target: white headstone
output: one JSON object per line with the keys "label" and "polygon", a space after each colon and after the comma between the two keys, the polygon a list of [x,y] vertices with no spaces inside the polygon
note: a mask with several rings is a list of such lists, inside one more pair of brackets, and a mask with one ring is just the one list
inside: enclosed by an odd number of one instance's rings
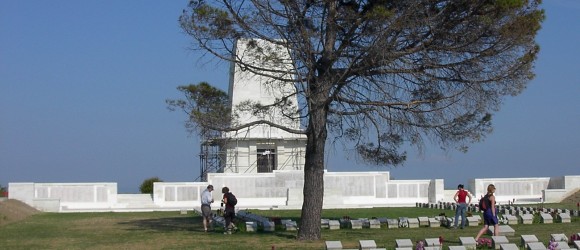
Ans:
{"label": "white headstone", "polygon": [[524,214],[520,215],[520,216],[522,224],[532,224],[533,222],[533,215],[529,214]]}
{"label": "white headstone", "polygon": [[568,240],[567,236],[564,234],[558,233],[560,234],[551,234],[551,240],[556,241],[563,241],[567,242]]}
{"label": "white headstone", "polygon": [[548,224],[553,223],[553,216],[552,218],[551,214],[547,213],[540,213],[541,218],[541,222],[545,224]]}
{"label": "white headstone", "polygon": [[418,218],[409,218],[408,221],[409,228],[418,228],[420,224]]}
{"label": "white headstone", "polygon": [[359,249],[372,249],[377,247],[377,246],[374,240],[359,240]]}
{"label": "white headstone", "polygon": [[559,214],[558,215],[559,219],[561,222],[562,223],[571,223],[571,218],[569,214],[567,213],[561,213]]}
{"label": "white headstone", "polygon": [[439,238],[426,238],[425,241],[425,245],[431,247],[435,246],[436,247],[441,247],[441,242],[440,244]]}
{"label": "white headstone", "polygon": [[413,245],[413,244],[411,240],[409,239],[397,239],[395,240],[396,242],[396,247],[402,248],[405,247],[411,247],[412,249]]}
{"label": "white headstone", "polygon": [[516,244],[512,243],[508,243],[504,244],[501,244],[500,246],[500,250],[519,250],[519,248]]}
{"label": "white headstone", "polygon": [[429,226],[429,218],[427,217],[418,217],[419,225],[420,226]]}
{"label": "white headstone", "polygon": [[343,249],[341,241],[327,241],[325,242],[326,248],[327,250],[342,249]]}
{"label": "white headstone", "polygon": [[527,248],[527,244],[533,242],[539,242],[538,238],[534,235],[521,235],[521,246],[524,246],[522,247]]}
{"label": "white headstone", "polygon": [[477,243],[473,237],[459,237],[459,239],[461,243],[465,248],[469,250],[473,250],[476,249],[477,245]]}
{"label": "white headstone", "polygon": [[429,227],[440,227],[441,222],[440,221],[438,218],[429,218]]}
{"label": "white headstone", "polygon": [[507,237],[503,236],[492,236],[492,247],[497,250],[499,250],[501,244],[505,244],[509,243]]}
{"label": "white headstone", "polygon": [[332,230],[336,230],[340,229],[340,222],[337,220],[329,220],[329,229]]}
{"label": "white headstone", "polygon": [[[498,228],[499,232],[499,236],[514,236],[515,234],[515,230],[508,225],[499,225]],[[494,235],[494,227],[490,225],[489,230],[490,234]]]}
{"label": "white headstone", "polygon": [[531,242],[527,244],[527,249],[530,250],[544,250],[548,249],[546,247],[543,243],[539,242]]}

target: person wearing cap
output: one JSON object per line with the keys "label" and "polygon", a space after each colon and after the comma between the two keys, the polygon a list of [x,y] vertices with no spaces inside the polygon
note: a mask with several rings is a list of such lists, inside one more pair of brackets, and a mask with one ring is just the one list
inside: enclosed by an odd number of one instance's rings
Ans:
{"label": "person wearing cap", "polygon": [[208,230],[208,226],[211,226],[212,222],[211,203],[215,202],[214,201],[214,200],[211,193],[214,189],[212,185],[208,185],[206,189],[202,192],[201,199],[202,220],[203,220],[204,231],[207,232]]}
{"label": "person wearing cap", "polygon": [[464,191],[464,187],[463,183],[458,185],[458,190],[454,196],[454,199],[457,204],[453,229],[457,229],[458,223],[459,215],[461,215],[461,229],[465,228],[466,220],[466,212],[467,206],[471,203],[472,197],[465,189]]}

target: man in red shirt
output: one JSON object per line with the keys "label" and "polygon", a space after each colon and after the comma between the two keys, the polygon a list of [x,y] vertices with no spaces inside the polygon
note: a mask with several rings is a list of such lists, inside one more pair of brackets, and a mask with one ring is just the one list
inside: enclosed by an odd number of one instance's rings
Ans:
{"label": "man in red shirt", "polygon": [[[456,212],[455,214],[454,227],[452,228],[456,229],[458,225],[459,214],[460,216],[461,214],[461,228],[462,230],[465,226],[466,222],[466,212],[467,206],[471,203],[472,197],[465,189],[464,191],[464,187],[463,183],[458,185],[458,190],[454,196],[454,199],[457,204]],[[466,201],[467,197],[469,198],[467,202]]]}

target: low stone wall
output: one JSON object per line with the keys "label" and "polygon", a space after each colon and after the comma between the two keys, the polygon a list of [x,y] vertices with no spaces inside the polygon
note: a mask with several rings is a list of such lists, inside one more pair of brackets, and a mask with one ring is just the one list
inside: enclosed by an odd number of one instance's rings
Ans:
{"label": "low stone wall", "polygon": [[[299,170],[280,170],[272,173],[249,174],[213,173],[208,175],[208,182],[155,182],[153,196],[140,194],[133,195],[117,194],[117,183],[9,183],[9,198],[19,200],[43,211],[58,212],[101,211],[144,211],[167,210],[190,210],[200,206],[201,193],[211,183],[214,187],[213,197],[216,202],[214,206],[218,207],[222,196],[221,187],[228,186],[238,199],[237,207],[245,209],[300,209],[303,201],[302,189],[304,181],[303,172]],[[454,190],[443,190],[443,179],[427,180],[389,180],[389,172],[325,172],[324,208],[354,208],[358,207],[413,206],[418,203],[453,202]],[[497,188],[496,195],[498,204],[507,204],[515,199],[516,203],[558,202],[566,195],[580,187],[580,176],[566,176],[557,180],[558,186],[563,182],[565,189],[546,189],[551,178],[509,178],[475,179],[470,190],[473,194],[472,204],[476,204],[485,187],[492,182]]]}
{"label": "low stone wall", "polygon": [[489,184],[494,184],[496,188],[495,196],[497,204],[507,204],[515,202],[520,204],[546,202],[559,202],[580,187],[580,176],[564,176],[562,177],[511,178],[494,178],[474,179],[470,181],[469,190],[473,192],[476,201],[485,195]]}
{"label": "low stone wall", "polygon": [[113,209],[117,203],[117,183],[9,183],[9,198],[19,200],[31,206],[43,211],[60,212],[64,209]]}

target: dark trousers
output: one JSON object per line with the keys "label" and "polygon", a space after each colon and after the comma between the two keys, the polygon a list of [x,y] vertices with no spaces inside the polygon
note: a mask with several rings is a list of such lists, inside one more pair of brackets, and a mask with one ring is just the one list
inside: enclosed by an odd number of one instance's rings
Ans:
{"label": "dark trousers", "polygon": [[225,210],[224,213],[225,225],[227,229],[235,227],[232,224],[230,227],[230,223],[233,223],[233,221],[235,217],[235,211],[231,211]]}

